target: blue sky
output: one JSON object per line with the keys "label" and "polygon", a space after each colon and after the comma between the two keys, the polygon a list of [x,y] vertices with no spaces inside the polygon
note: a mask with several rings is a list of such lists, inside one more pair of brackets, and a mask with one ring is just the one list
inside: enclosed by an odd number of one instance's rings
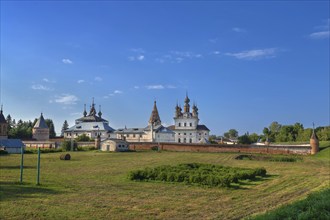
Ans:
{"label": "blue sky", "polygon": [[241,135],[248,131],[261,133],[263,128],[275,120],[284,125],[300,122],[306,127],[311,127],[313,121],[318,126],[329,126],[329,1],[277,1],[265,2],[253,1],[165,2],[51,1],[19,2],[1,1],[1,88],[0,101],[4,106],[5,115],[10,114],[15,119],[32,120],[43,112],[45,117],[53,119],[58,133],[66,119],[70,126],[82,115],[84,104],[90,105],[93,96],[97,105],[101,104],[104,118],[108,119],[112,128],[146,126],[155,100],[163,123],[170,126],[173,122],[174,108],[178,101],[182,105],[187,90],[191,100],[199,105],[200,123],[208,126],[212,134],[220,135],[234,127]]}

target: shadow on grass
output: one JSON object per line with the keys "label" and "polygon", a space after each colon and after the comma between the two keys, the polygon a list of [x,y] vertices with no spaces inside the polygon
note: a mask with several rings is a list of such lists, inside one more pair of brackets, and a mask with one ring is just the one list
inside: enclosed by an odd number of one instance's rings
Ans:
{"label": "shadow on grass", "polygon": [[47,195],[51,195],[60,194],[61,192],[57,190],[46,188],[42,186],[37,186],[29,184],[20,184],[17,182],[8,182],[0,181],[0,199],[1,201],[8,200],[15,200],[25,198],[43,198],[47,196]]}
{"label": "shadow on grass", "polygon": [[[0,169],[20,169],[20,165],[16,165],[14,166],[0,166]],[[24,169],[29,169],[36,168],[36,166],[24,166],[23,165]]]}
{"label": "shadow on grass", "polygon": [[260,184],[257,182],[262,182],[270,180],[280,175],[271,175],[267,174],[266,176],[262,177],[257,177],[251,180],[240,180],[239,183],[230,185],[230,188],[237,189],[241,189],[246,190],[250,188],[244,187],[245,186],[252,186]]}

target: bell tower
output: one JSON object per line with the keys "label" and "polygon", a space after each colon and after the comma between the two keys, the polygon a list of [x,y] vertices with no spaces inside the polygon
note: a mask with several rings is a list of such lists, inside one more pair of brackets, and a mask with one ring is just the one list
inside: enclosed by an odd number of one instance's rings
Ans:
{"label": "bell tower", "polygon": [[1,104],[0,117],[0,139],[8,139],[8,125],[6,120],[3,114],[3,108]]}

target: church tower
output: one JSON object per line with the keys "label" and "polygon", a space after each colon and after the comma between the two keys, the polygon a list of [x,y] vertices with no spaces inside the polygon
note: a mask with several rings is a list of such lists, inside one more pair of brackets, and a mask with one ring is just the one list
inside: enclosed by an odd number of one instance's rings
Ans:
{"label": "church tower", "polygon": [[156,102],[157,101],[154,101],[154,104],[153,108],[149,121],[149,125],[156,126],[161,125],[161,122],[157,107]]}
{"label": "church tower", "polygon": [[313,124],[313,130],[310,140],[311,150],[311,154],[313,155],[319,152],[319,141],[317,136],[315,132],[314,126],[314,122]]}
{"label": "church tower", "polygon": [[8,125],[6,120],[3,114],[3,111],[2,106],[1,104],[0,117],[0,139],[8,139]]}
{"label": "church tower", "polygon": [[45,121],[42,112],[39,118],[34,126],[32,130],[33,139],[35,139],[39,141],[44,141],[49,140],[49,129]]}

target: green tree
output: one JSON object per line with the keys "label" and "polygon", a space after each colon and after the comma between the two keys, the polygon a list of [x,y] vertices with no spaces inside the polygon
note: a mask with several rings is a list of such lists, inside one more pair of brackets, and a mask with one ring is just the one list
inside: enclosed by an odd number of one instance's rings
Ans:
{"label": "green tree", "polygon": [[238,137],[238,143],[243,144],[251,144],[251,141],[248,134],[247,133],[243,135]]}
{"label": "green tree", "polygon": [[235,139],[238,137],[238,131],[234,129],[230,129],[229,131],[224,133],[224,137],[228,138]]}
{"label": "green tree", "polygon": [[81,134],[83,135],[80,135],[75,139],[77,142],[82,141],[82,142],[87,141],[91,141],[91,139],[89,138],[90,137],[85,134]]}
{"label": "green tree", "polygon": [[49,129],[49,134],[50,138],[52,138],[56,137],[56,134],[54,124],[52,120],[50,119],[45,119],[45,121]]}
{"label": "green tree", "polygon": [[320,141],[329,141],[330,139],[330,126],[325,126],[327,127],[320,127],[315,130],[317,130],[316,133]]}
{"label": "green tree", "polygon": [[258,134],[254,133],[253,133],[249,135],[249,138],[251,143],[255,143],[258,142],[258,141],[260,137]]}
{"label": "green tree", "polygon": [[68,129],[69,127],[69,123],[68,125],[67,120],[65,120],[62,127],[61,132],[61,137],[65,136],[64,135],[64,131]]}

